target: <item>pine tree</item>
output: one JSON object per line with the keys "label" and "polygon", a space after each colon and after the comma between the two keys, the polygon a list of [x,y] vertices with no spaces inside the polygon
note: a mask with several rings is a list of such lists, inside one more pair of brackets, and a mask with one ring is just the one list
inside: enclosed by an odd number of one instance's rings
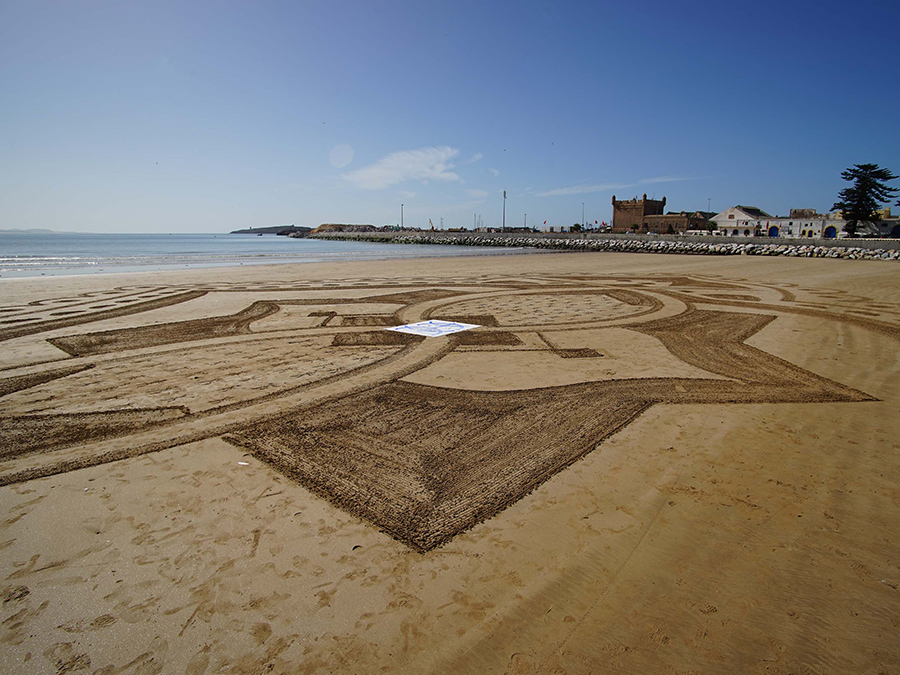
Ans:
{"label": "pine tree", "polygon": [[899,190],[888,186],[886,182],[898,178],[891,171],[876,164],[860,164],[841,173],[842,178],[847,181],[853,181],[853,185],[840,191],[839,196],[840,200],[833,205],[832,209],[842,211],[845,222],[844,230],[851,237],[855,237],[860,222],[876,222],[881,219],[876,209],[883,203],[890,200]]}

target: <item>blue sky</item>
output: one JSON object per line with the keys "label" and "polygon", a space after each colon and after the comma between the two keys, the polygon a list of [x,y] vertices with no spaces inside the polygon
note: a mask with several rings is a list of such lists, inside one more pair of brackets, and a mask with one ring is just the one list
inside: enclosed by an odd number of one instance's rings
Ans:
{"label": "blue sky", "polygon": [[0,2],[0,81],[4,100],[0,110],[0,228],[44,228],[100,232],[212,232],[289,223],[312,226],[325,222],[396,223],[403,203],[406,225],[471,227],[475,213],[488,225],[500,225],[503,190],[507,190],[507,224],[571,224],[582,219],[610,220],[610,197],[666,196],[670,210],[723,209],[736,204],[756,205],[776,215],[796,206],[828,211],[844,184],[839,172],[856,163],[873,162],[900,173],[898,69],[900,4],[887,2],[569,2],[121,2]]}

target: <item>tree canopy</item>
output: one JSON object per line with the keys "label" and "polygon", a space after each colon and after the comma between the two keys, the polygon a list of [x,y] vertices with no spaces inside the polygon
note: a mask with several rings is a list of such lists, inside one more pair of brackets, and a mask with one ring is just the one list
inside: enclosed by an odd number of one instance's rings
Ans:
{"label": "tree canopy", "polygon": [[851,237],[856,235],[860,222],[875,222],[881,219],[877,210],[882,204],[891,200],[898,190],[887,185],[886,182],[898,178],[889,169],[881,168],[876,164],[858,164],[851,168],[843,171],[841,175],[844,180],[854,182],[851,186],[840,191],[839,196],[840,200],[833,205],[832,209],[841,211],[846,222],[844,229]]}

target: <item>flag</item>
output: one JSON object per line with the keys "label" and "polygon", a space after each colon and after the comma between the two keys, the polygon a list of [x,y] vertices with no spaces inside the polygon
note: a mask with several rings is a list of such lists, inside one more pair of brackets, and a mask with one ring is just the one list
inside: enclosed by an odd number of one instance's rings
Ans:
{"label": "flag", "polygon": [[546,219],[543,223],[545,226],[547,223]]}
{"label": "flag", "polygon": [[597,222],[599,221],[595,220],[595,225],[599,223]]}

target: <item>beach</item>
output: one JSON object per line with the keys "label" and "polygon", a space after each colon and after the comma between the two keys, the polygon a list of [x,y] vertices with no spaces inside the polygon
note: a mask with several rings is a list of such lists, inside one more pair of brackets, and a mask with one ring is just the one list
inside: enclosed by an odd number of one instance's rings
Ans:
{"label": "beach", "polygon": [[[374,672],[433,673],[825,673],[900,672],[900,274],[896,262],[739,256],[725,257],[615,253],[544,254],[271,265],[0,280],[0,671],[30,673],[261,673]],[[431,319],[479,326],[444,337],[422,338],[385,329]]]}

